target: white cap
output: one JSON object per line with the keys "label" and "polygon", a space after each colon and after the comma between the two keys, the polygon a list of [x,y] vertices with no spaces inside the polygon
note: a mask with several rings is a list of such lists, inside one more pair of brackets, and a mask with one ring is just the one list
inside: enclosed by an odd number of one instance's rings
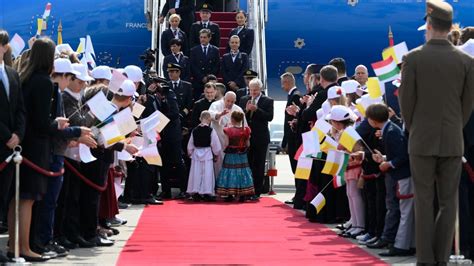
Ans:
{"label": "white cap", "polygon": [[341,105],[336,105],[331,108],[331,112],[330,113],[326,118],[328,120],[338,121],[342,121],[350,119],[354,121],[354,119],[356,116],[351,109],[345,106]]}
{"label": "white cap", "polygon": [[426,23],[421,26],[417,28],[419,29],[416,30],[421,31],[423,31],[427,29],[427,24]]}
{"label": "white cap", "polygon": [[110,81],[112,79],[112,75],[111,70],[108,66],[101,65],[103,66],[98,66],[93,69],[91,73],[93,78],[98,79],[105,79]]}
{"label": "white cap", "polygon": [[327,95],[327,99],[334,99],[338,98],[342,95],[345,96],[345,92],[343,88],[339,86],[334,86],[330,88],[329,89]]}
{"label": "white cap", "polygon": [[360,83],[355,80],[348,80],[343,82],[342,82],[341,86],[347,94],[351,93],[355,93],[356,92],[358,87],[360,87]]}
{"label": "white cap", "polygon": [[133,81],[134,82],[142,82],[144,85],[142,69],[137,66],[133,65],[129,65],[125,67],[124,71],[127,76],[128,79]]}
{"label": "white cap", "polygon": [[317,117],[318,120],[324,118],[324,112],[322,108],[318,109],[316,113]]}
{"label": "white cap", "polygon": [[331,106],[328,100],[324,101],[326,102],[323,102],[322,106],[323,114],[326,115],[330,113],[331,107]]}
{"label": "white cap", "polygon": [[87,67],[85,65],[78,63],[74,63],[73,65],[72,63],[72,68],[76,71],[80,73],[75,75],[76,77],[77,78],[83,81],[91,81],[95,79],[89,76]]}
{"label": "white cap", "polygon": [[59,74],[71,73],[75,75],[79,75],[81,73],[76,71],[72,68],[72,64],[69,59],[59,58],[54,61],[54,73],[61,73]]}
{"label": "white cap", "polygon": [[62,52],[73,53],[74,53],[74,51],[71,46],[67,43],[62,43],[64,44],[60,44],[56,46],[55,50],[55,54],[61,54]]}
{"label": "white cap", "polygon": [[133,81],[129,79],[128,79],[126,80],[125,80],[117,91],[116,93],[117,95],[126,96],[134,96],[136,89],[135,85]]}

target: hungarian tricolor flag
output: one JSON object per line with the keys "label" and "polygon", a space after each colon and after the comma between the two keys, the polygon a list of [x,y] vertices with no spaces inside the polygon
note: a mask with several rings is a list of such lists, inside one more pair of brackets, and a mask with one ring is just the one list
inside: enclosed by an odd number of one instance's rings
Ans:
{"label": "hungarian tricolor flag", "polygon": [[398,68],[396,63],[393,57],[391,56],[386,59],[372,64],[371,64],[377,77],[378,77],[381,82],[385,82],[394,80],[398,78],[399,78],[400,69]]}

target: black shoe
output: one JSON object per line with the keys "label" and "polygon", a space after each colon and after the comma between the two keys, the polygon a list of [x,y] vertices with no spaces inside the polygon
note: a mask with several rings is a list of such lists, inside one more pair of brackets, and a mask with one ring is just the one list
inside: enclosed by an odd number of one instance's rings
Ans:
{"label": "black shoe", "polygon": [[216,202],[216,197],[209,195],[208,196],[207,194],[203,196],[203,200],[206,202]]}
{"label": "black shoe", "polygon": [[155,198],[158,200],[162,201],[166,199],[171,199],[172,197],[171,198],[171,193],[166,192],[162,192]]}
{"label": "black shoe", "polygon": [[234,199],[234,197],[232,196],[228,196],[223,200],[226,202],[232,202]]}
{"label": "black shoe", "polygon": [[11,260],[0,251],[0,263],[10,262],[9,261]]}
{"label": "black shoe", "polygon": [[186,193],[185,192],[181,192],[174,198],[177,199],[183,199],[187,198]]}
{"label": "black shoe", "polygon": [[68,239],[73,243],[78,244],[80,248],[88,248],[95,247],[98,245],[94,242],[91,242],[84,239],[84,238],[80,236],[76,236]]}
{"label": "black shoe", "polygon": [[379,239],[379,240],[373,243],[369,244],[367,244],[367,247],[373,249],[379,249],[388,248],[390,244],[390,243],[382,239]]}
{"label": "black shoe", "polygon": [[78,247],[79,246],[75,243],[70,242],[66,237],[60,237],[56,239],[56,242],[60,245],[70,250]]}
{"label": "black shoe", "polygon": [[283,203],[287,204],[294,204],[294,198],[290,199],[292,200],[288,200]]}
{"label": "black shoe", "polygon": [[122,202],[119,201],[118,204],[118,208],[121,209],[127,209],[130,205],[126,203]]}
{"label": "black shoe", "polygon": [[[39,257],[33,257],[25,256],[21,254],[19,256],[23,258],[27,262],[43,262],[48,260],[52,258],[51,257],[42,255]],[[13,259],[15,257],[13,252],[7,252],[7,257],[11,259]]]}
{"label": "black shoe", "polygon": [[259,201],[260,197],[261,196],[255,195],[253,196],[252,196],[248,199],[251,201]]}
{"label": "black shoe", "polygon": [[393,247],[391,248],[385,252],[379,253],[380,256],[385,257],[402,256],[411,256],[415,254],[409,248],[408,250],[396,248],[397,247]]}
{"label": "black shoe", "polygon": [[163,201],[158,200],[154,198],[148,198],[143,200],[143,204],[150,205],[162,205],[164,204]]}
{"label": "black shoe", "polygon": [[245,202],[246,198],[245,196],[240,196],[238,202]]}
{"label": "black shoe", "polygon": [[57,253],[57,257],[64,257],[68,255],[69,253],[69,251],[64,247],[60,245],[56,242],[55,241],[51,241],[44,247],[47,249],[56,253]]}
{"label": "black shoe", "polygon": [[59,256],[60,255],[53,250],[45,246],[37,244],[33,244],[35,245],[31,245],[30,247],[32,251],[43,256],[51,258],[55,258]]}
{"label": "black shoe", "polygon": [[294,204],[293,208],[296,209],[300,210],[304,210],[305,212],[306,208],[306,205],[302,204],[304,205],[300,204]]}
{"label": "black shoe", "polygon": [[92,242],[96,244],[96,246],[101,247],[108,247],[114,245],[114,242],[108,239],[105,239],[99,236],[97,236],[92,238],[87,240],[87,241]]}

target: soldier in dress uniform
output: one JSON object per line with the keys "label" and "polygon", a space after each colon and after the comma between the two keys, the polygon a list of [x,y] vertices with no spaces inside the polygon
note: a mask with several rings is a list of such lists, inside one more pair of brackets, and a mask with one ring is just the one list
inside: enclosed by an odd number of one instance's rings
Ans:
{"label": "soldier in dress uniform", "polygon": [[188,41],[186,33],[181,29],[179,28],[179,24],[181,20],[180,16],[176,14],[172,14],[169,18],[170,27],[162,33],[160,40],[161,42],[161,52],[165,57],[173,53],[170,47],[170,41],[173,39],[177,39],[181,40],[182,45],[181,50],[184,54],[188,55],[189,53]]}
{"label": "soldier in dress uniform", "polygon": [[[426,4],[426,44],[412,50],[404,57],[402,67],[402,81],[399,90],[399,99],[401,111],[409,137],[408,150],[410,157],[411,170],[415,188],[415,223],[417,263],[429,265],[446,265],[448,261],[452,248],[455,221],[458,199],[458,189],[460,180],[463,150],[463,127],[467,122],[473,109],[474,81],[474,59],[452,45],[447,38],[452,25],[453,9],[451,5],[442,1],[429,0]],[[436,195],[439,203],[439,209],[435,212],[433,202]]]}
{"label": "soldier in dress uniform", "polygon": [[219,71],[220,58],[219,55],[219,49],[215,46],[209,43],[211,39],[211,31],[208,29],[202,29],[200,32],[200,45],[193,47],[190,52],[191,70],[191,76],[193,77],[194,99],[199,99],[203,91],[203,86],[207,81],[206,76],[210,74],[217,75]]}
{"label": "soldier in dress uniform", "polygon": [[190,43],[189,47],[192,48],[200,44],[200,33],[202,29],[209,29],[211,33],[211,37],[210,41],[213,46],[220,47],[220,29],[219,25],[215,23],[210,21],[212,9],[211,5],[205,3],[200,6],[200,16],[201,20],[194,23],[191,26],[189,37],[189,41]]}
{"label": "soldier in dress uniform", "polygon": [[240,88],[244,87],[246,84],[243,77],[244,73],[248,68],[249,63],[247,54],[239,50],[240,43],[240,39],[237,35],[233,35],[229,40],[229,44],[231,48],[230,52],[223,55],[221,62],[221,72],[223,76],[224,82],[226,86],[228,91],[230,90],[236,92]]}
{"label": "soldier in dress uniform", "polygon": [[[245,53],[246,53],[250,58],[253,47],[254,41],[254,36],[255,34],[253,29],[250,29],[246,27],[247,18],[247,14],[242,10],[238,10],[236,14],[236,21],[238,26],[231,31],[229,35],[229,38],[234,35],[237,35],[240,39],[240,51],[244,52]],[[227,49],[229,52],[231,48],[229,45]]]}
{"label": "soldier in dress uniform", "polygon": [[180,79],[187,81],[190,81],[190,66],[189,57],[183,54],[181,49],[183,46],[183,42],[179,39],[171,39],[169,42],[169,46],[172,53],[164,57],[163,62],[163,72],[166,79],[169,79],[167,68],[169,63],[174,63],[178,64],[182,67]]}

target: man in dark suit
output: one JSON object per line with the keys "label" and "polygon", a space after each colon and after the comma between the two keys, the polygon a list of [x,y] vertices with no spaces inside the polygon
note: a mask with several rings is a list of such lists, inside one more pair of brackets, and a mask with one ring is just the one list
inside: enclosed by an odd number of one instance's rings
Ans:
{"label": "man in dark suit", "polygon": [[244,72],[243,77],[245,82],[245,86],[243,87],[242,87],[236,91],[237,101],[238,102],[240,103],[240,99],[244,96],[249,95],[249,88],[248,86],[250,81],[253,79],[258,77],[258,73],[252,70],[249,69]]}
{"label": "man in dark suit", "polygon": [[191,128],[193,128],[199,125],[200,123],[200,116],[202,111],[208,110],[210,106],[216,99],[216,87],[214,83],[210,82],[209,82],[205,84],[204,89],[204,97],[196,101],[193,106],[191,124]]}
{"label": "man in dark suit", "polygon": [[215,46],[210,44],[209,42],[211,38],[211,31],[208,29],[202,29],[200,32],[200,44],[192,48],[190,53],[191,69],[191,76],[193,77],[194,99],[199,99],[203,91],[203,86],[206,82],[206,76],[210,74],[217,75],[219,70],[220,57],[219,56],[219,49]]}
{"label": "man in dark suit", "polygon": [[[296,115],[290,115],[285,109],[284,128],[284,135],[282,141],[282,148],[287,151],[289,158],[293,174],[295,173],[297,164],[297,160],[294,159],[297,150],[302,142],[301,136],[297,131],[297,119]],[[284,91],[288,94],[286,107],[294,105],[299,107],[301,104],[300,102],[301,94],[298,90],[295,84],[295,79],[292,73],[287,72],[280,76],[281,81],[281,85]],[[295,187],[297,188],[299,183],[299,179],[295,179]],[[293,204],[294,198],[290,201],[285,202],[289,204]]]}
{"label": "man in dark suit", "polygon": [[200,34],[202,29],[209,29],[211,33],[210,39],[210,43],[218,48],[220,45],[220,30],[219,25],[215,23],[210,21],[211,16],[212,8],[209,4],[205,3],[200,7],[200,16],[201,20],[196,22],[191,25],[189,36],[189,40],[190,44],[189,47],[192,48],[200,44]]}
{"label": "man in dark suit", "polygon": [[[463,154],[463,146],[462,129],[467,122],[473,110],[474,78],[474,61],[471,57],[455,47],[446,39],[452,26],[453,10],[449,3],[438,1],[428,1],[426,11],[426,44],[414,49],[404,57],[402,67],[402,81],[399,90],[399,100],[401,111],[409,137],[408,149],[410,156],[411,170],[415,186],[415,223],[417,263],[446,265],[451,252],[458,199],[458,189],[461,172],[461,158]],[[433,202],[436,194],[440,208],[434,213]]]}
{"label": "man in dark suit", "polygon": [[[21,85],[18,73],[12,68],[4,64],[4,56],[8,48],[9,38],[8,34],[5,30],[0,30],[0,144],[0,162],[4,160],[12,153],[12,149],[21,142],[24,135],[25,127],[25,112],[22,93],[20,86]],[[2,171],[0,171],[0,217],[2,222],[6,222],[6,218],[8,199],[13,181],[14,168],[12,162]],[[0,262],[4,262],[8,261],[0,251]]]}
{"label": "man in dark suit", "polygon": [[223,76],[224,82],[226,86],[228,91],[230,90],[236,92],[239,88],[243,88],[246,84],[243,77],[244,73],[248,68],[249,63],[247,54],[239,51],[240,41],[239,36],[235,35],[230,38],[229,43],[231,50],[230,52],[223,55],[221,62],[221,72]]}
{"label": "man in dark suit", "polygon": [[329,65],[331,65],[337,68],[338,72],[338,77],[337,82],[340,87],[342,83],[344,81],[350,80],[349,79],[347,76],[346,63],[344,59],[342,58],[333,58],[329,63]]}
{"label": "man in dark suit", "polygon": [[170,47],[171,45],[170,41],[173,39],[179,39],[181,42],[181,50],[185,55],[189,55],[188,41],[186,33],[181,29],[179,28],[180,18],[178,14],[172,14],[169,18],[170,26],[167,30],[163,31],[160,39],[161,43],[161,49],[163,56],[167,56],[173,53],[172,52]]}
{"label": "man in dark suit", "polygon": [[259,198],[263,188],[266,156],[269,142],[270,142],[270,135],[268,125],[269,122],[273,120],[274,111],[273,100],[261,93],[263,84],[259,79],[255,78],[249,82],[250,93],[248,96],[244,96],[240,101],[240,105],[245,112],[248,125],[251,129],[250,148],[248,154],[249,163],[252,173],[255,191],[255,199]]}
{"label": "man in dark suit", "polygon": [[167,68],[169,63],[174,64],[179,64],[182,68],[180,79],[190,82],[190,64],[189,57],[185,55],[181,52],[182,42],[180,39],[171,39],[169,43],[170,51],[171,49],[171,54],[170,54],[163,59],[163,67],[162,65],[164,75],[166,79],[169,79]]}
{"label": "man in dark suit", "polygon": [[166,0],[166,2],[162,9],[161,14],[159,18],[160,23],[162,23],[167,15],[176,14],[180,15],[181,19],[179,27],[185,32],[188,37],[191,26],[194,21],[194,0]]}

